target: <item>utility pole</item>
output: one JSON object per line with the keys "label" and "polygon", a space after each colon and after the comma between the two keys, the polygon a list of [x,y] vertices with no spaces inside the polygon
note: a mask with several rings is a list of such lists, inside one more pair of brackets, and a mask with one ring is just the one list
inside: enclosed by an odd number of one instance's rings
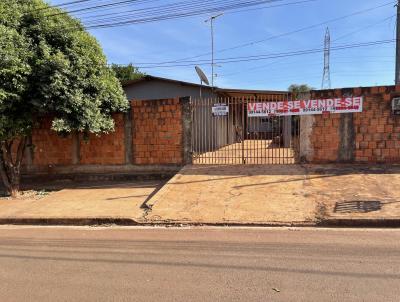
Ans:
{"label": "utility pole", "polygon": [[214,87],[214,75],[215,77],[214,70],[214,65],[215,67],[214,60],[214,20],[223,15],[223,13],[220,13],[220,14],[213,16],[206,20],[204,21],[207,22],[205,23],[210,22],[211,26],[211,57],[212,55],[211,64],[212,73],[211,80],[211,84],[212,90]]}
{"label": "utility pole", "polygon": [[397,13],[396,32],[397,30],[396,37],[396,67],[395,84],[398,85],[400,84],[400,0],[398,0],[398,3],[396,4],[397,8]]}
{"label": "utility pole", "polygon": [[329,28],[326,29],[326,30],[324,46],[324,66],[322,83],[321,88],[324,89],[330,89],[331,87],[330,68],[330,35]]}

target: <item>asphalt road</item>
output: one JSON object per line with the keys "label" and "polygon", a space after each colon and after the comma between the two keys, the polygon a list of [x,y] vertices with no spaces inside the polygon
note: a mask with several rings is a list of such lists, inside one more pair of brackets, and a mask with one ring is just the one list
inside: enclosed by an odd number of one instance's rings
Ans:
{"label": "asphalt road", "polygon": [[400,230],[289,229],[168,229],[108,228],[55,228],[0,227],[0,301],[191,301],[400,301]]}

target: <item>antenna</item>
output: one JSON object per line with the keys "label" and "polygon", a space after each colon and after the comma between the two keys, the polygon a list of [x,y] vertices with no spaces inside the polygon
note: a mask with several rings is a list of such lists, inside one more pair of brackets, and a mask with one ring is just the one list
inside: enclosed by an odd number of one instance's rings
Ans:
{"label": "antenna", "polygon": [[211,87],[214,88],[214,65],[215,67],[214,60],[214,20],[219,17],[223,15],[223,13],[220,13],[220,14],[213,16],[206,20],[205,21],[206,23],[210,21],[211,25],[211,44],[212,52],[211,50],[212,56],[211,64],[212,74],[211,83]]}
{"label": "antenna", "polygon": [[208,79],[205,74],[200,67],[196,66],[195,65],[195,69],[200,79],[200,100],[202,97],[202,86],[204,82],[207,85],[209,85],[209,83]]}
{"label": "antenna", "polygon": [[324,66],[322,83],[321,88],[324,89],[330,89],[331,87],[330,68],[330,34],[329,29],[327,26],[326,30],[324,48]]}
{"label": "antenna", "polygon": [[210,85],[208,79],[205,74],[200,67],[196,66],[195,65],[195,69],[201,81],[201,83],[205,83],[206,85]]}

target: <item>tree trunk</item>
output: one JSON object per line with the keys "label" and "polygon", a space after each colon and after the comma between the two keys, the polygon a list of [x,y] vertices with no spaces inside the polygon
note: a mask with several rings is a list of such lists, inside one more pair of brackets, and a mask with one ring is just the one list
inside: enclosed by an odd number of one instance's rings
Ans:
{"label": "tree trunk", "polygon": [[14,198],[18,196],[20,188],[20,178],[21,166],[24,155],[27,139],[26,137],[22,137],[18,142],[17,150],[14,157],[12,153],[13,140],[9,141],[2,141],[0,144],[1,148],[0,157],[0,172],[3,183],[8,193]]}

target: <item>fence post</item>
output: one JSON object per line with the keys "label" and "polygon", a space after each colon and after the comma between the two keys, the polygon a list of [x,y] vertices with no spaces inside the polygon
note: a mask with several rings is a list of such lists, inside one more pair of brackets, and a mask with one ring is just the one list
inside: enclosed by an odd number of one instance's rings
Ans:
{"label": "fence post", "polygon": [[133,163],[133,126],[132,119],[133,115],[132,110],[132,103],[133,102],[129,101],[129,107],[128,111],[124,114],[124,133],[125,153],[125,164],[129,165]]}
{"label": "fence post", "polygon": [[245,108],[244,99],[242,96],[241,100],[242,104],[242,139],[242,144],[241,148],[242,154],[242,164],[246,164],[245,155],[244,156],[245,150],[243,149],[245,149],[244,145],[245,139],[245,135],[247,134],[247,130],[245,130]]}
{"label": "fence post", "polygon": [[179,103],[181,107],[182,117],[182,154],[183,164],[192,164],[193,160],[192,155],[192,110],[191,106],[190,97],[183,97],[179,99]]}
{"label": "fence post", "polygon": [[75,165],[79,164],[80,162],[80,135],[77,131],[73,131],[75,132],[72,132],[72,164]]}

